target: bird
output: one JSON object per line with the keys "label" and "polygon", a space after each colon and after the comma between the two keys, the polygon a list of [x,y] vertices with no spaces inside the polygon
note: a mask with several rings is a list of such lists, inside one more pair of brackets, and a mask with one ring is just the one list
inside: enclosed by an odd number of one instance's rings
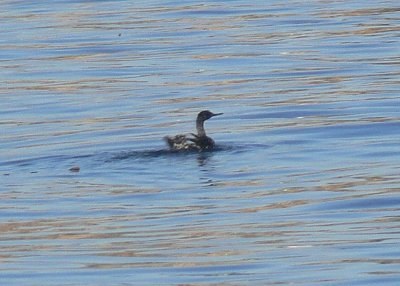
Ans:
{"label": "bird", "polygon": [[215,147],[215,143],[213,139],[207,136],[204,127],[204,122],[212,117],[221,115],[224,113],[213,113],[209,110],[205,110],[198,113],[196,123],[197,134],[191,133],[190,134],[192,137],[182,134],[176,135],[172,137],[168,136],[165,136],[164,139],[167,144],[172,151],[198,151],[211,150]]}

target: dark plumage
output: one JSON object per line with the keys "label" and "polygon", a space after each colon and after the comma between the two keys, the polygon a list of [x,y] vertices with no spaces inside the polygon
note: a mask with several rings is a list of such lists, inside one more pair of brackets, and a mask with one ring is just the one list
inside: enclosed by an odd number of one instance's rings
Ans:
{"label": "dark plumage", "polygon": [[167,143],[171,150],[177,151],[192,150],[196,150],[200,151],[214,149],[215,143],[213,139],[207,136],[204,127],[204,122],[212,117],[217,116],[224,113],[219,113],[215,114],[207,110],[200,112],[197,117],[196,124],[197,134],[189,134],[194,137],[189,137],[185,135],[177,135],[173,137],[166,136],[164,139]]}

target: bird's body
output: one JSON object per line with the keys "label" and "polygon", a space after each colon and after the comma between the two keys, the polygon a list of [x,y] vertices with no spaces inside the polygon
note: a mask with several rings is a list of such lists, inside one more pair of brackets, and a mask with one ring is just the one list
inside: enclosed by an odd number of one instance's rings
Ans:
{"label": "bird's body", "polygon": [[192,142],[191,141],[186,135],[181,134],[172,137],[168,136],[164,137],[164,139],[167,143],[171,150],[178,151],[182,151],[199,150],[199,148]]}
{"label": "bird's body", "polygon": [[197,118],[196,123],[197,134],[190,133],[191,137],[184,135],[178,135],[171,137],[167,136],[163,138],[165,139],[171,150],[176,151],[193,151],[193,150],[197,151],[210,150],[214,148],[215,144],[214,140],[206,135],[204,127],[204,122],[210,118],[214,116],[221,115],[222,113],[215,114],[207,110],[206,111],[202,111],[198,114]]}

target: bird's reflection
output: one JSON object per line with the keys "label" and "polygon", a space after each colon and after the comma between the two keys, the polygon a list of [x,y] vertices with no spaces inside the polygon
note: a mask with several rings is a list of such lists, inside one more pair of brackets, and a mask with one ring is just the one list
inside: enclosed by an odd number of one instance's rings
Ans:
{"label": "bird's reflection", "polygon": [[214,155],[213,152],[202,152],[198,154],[197,158],[197,162],[199,167],[200,175],[199,180],[202,185],[207,187],[211,187],[216,185],[215,181],[213,178],[216,171],[215,164],[213,164],[213,160],[212,160]]}
{"label": "bird's reflection", "polygon": [[202,152],[198,154],[197,159],[198,165],[202,167],[206,166],[207,164],[210,160],[212,156],[212,153],[210,152]]}

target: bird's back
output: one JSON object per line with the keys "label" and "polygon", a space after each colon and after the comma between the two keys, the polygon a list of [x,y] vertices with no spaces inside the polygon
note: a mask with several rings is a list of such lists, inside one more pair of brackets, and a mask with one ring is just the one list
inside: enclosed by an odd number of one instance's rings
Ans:
{"label": "bird's back", "polygon": [[164,137],[164,139],[167,143],[170,149],[176,151],[177,151],[198,150],[197,146],[190,140],[188,139],[186,135],[177,135],[172,137],[168,136]]}

